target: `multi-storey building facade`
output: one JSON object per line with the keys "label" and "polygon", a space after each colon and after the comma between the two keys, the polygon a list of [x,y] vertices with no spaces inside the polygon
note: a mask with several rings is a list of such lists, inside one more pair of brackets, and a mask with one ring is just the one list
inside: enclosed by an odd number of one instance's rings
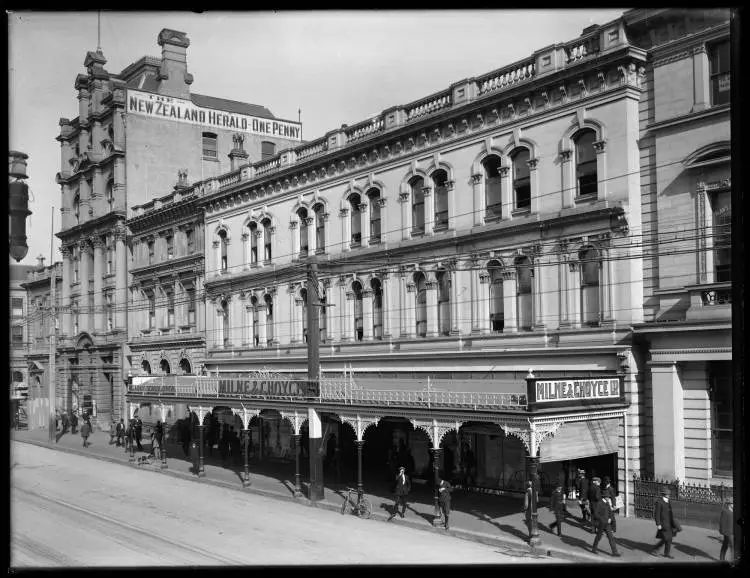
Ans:
{"label": "multi-storey building facade", "polygon": [[[524,457],[539,461],[548,481],[581,465],[618,478],[623,489],[640,456],[627,453],[628,427],[639,423],[640,357],[632,349],[630,326],[643,321],[639,108],[642,98],[647,53],[629,43],[622,19],[603,26],[591,26],[575,41],[538,50],[528,58],[403,106],[394,106],[373,119],[329,132],[325,137],[288,150],[264,162],[251,163],[205,184],[198,205],[205,210],[206,369],[212,377],[197,380],[192,396],[184,388],[177,397],[203,419],[208,411],[243,414],[241,427],[247,428],[253,415],[262,416],[261,436],[271,451],[284,452],[291,436],[325,437],[324,427],[346,451],[367,438],[371,462],[383,461],[389,446],[403,440],[413,453],[415,478],[426,477],[439,465],[450,475],[471,451],[476,457],[476,484],[499,490],[521,488]],[[345,385],[324,380],[312,399],[282,376],[307,375],[308,292],[320,296],[319,351],[323,376],[354,375]],[[131,389],[131,403],[166,401],[158,385]],[[318,283],[306,282],[312,261],[316,262]],[[210,389],[213,402],[200,398]]]}
{"label": "multi-storey building facade", "polygon": [[127,310],[132,281],[128,268],[133,258],[125,222],[135,206],[141,205],[172,185],[178,170],[194,179],[230,171],[229,153],[236,146],[232,136],[239,132],[248,145],[245,156],[257,160],[300,141],[300,124],[275,118],[265,107],[196,94],[189,90],[194,78],[188,73],[186,52],[189,42],[186,33],[165,29],[157,37],[162,50],[162,58],[144,57],[114,75],[105,70],[106,59],[100,51],[88,53],[84,62],[87,72],[76,77],[80,114],[73,119],[60,119],[61,169],[56,178],[61,187],[62,225],[59,233],[63,258],[62,305],[58,385],[68,406],[75,391],[92,397],[101,423],[122,415],[124,399],[123,380],[131,369],[128,341]]}
{"label": "multi-storey building facade", "polygon": [[712,485],[732,485],[732,397],[731,264],[730,81],[730,10],[724,9],[695,11],[638,9],[624,14],[630,40],[651,53],[640,117],[640,137],[644,262],[644,323],[635,325],[635,337],[648,351],[643,408],[647,418],[640,433],[645,470],[665,478]]}
{"label": "multi-storey building facade", "polygon": [[28,273],[33,270],[33,266],[13,264],[9,264],[9,289],[10,297],[9,304],[10,308],[9,339],[10,352],[9,359],[9,384],[10,388],[9,395],[13,395],[14,389],[22,384],[29,385],[28,372],[24,357],[26,344],[28,337],[28,331],[26,325],[26,318],[29,312],[28,300],[23,284]]}

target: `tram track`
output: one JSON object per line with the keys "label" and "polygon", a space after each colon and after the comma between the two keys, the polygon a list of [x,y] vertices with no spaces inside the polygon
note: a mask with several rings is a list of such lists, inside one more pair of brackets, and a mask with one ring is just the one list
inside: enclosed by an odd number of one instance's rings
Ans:
{"label": "tram track", "polygon": [[[177,565],[233,565],[242,566],[247,565],[249,561],[222,554],[220,555],[202,548],[160,534],[141,526],[115,518],[99,511],[82,507],[46,493],[25,488],[14,487],[13,491],[28,496],[37,507],[52,512],[56,510],[64,515],[70,512],[74,512],[100,528],[96,528],[123,547],[131,549],[141,547],[152,553],[159,552],[166,554],[165,550],[159,547],[159,544],[170,546],[166,550],[177,551],[185,555],[175,556],[165,555],[160,562]],[[54,566],[82,565],[64,554],[56,552],[28,536],[20,537],[14,536],[14,545],[48,561]]]}

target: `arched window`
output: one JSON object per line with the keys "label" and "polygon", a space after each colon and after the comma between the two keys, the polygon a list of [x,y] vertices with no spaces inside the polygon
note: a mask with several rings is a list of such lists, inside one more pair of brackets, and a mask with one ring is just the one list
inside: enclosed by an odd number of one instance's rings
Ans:
{"label": "arched window", "polygon": [[382,340],[383,336],[383,326],[382,285],[380,279],[373,279],[371,282],[373,305],[372,309],[373,319],[373,335],[375,340]]}
{"label": "arched window", "polygon": [[307,222],[308,214],[306,208],[301,208],[297,211],[297,215],[299,223],[299,245],[300,249],[299,254],[300,258],[308,256],[309,243],[308,240],[308,229]]}
{"label": "arched window", "polygon": [[528,164],[530,157],[530,153],[528,149],[523,148],[517,150],[511,157],[513,173],[514,205],[515,209],[521,209],[530,208],[531,193],[530,180],[530,170]]}
{"label": "arched window", "polygon": [[271,235],[271,223],[270,219],[266,218],[260,223],[263,227],[264,251],[264,262],[270,262],[272,258]]}
{"label": "arched window", "polygon": [[597,172],[596,153],[594,148],[594,144],[596,136],[594,130],[583,130],[577,134],[574,140],[576,156],[576,173],[578,196],[590,195],[596,195],[597,191]]}
{"label": "arched window", "polygon": [[257,236],[258,228],[257,223],[251,222],[248,226],[249,242],[250,252],[249,257],[251,265],[256,265],[258,261],[258,243]]}
{"label": "arched window", "polygon": [[105,191],[105,198],[108,205],[108,210],[111,212],[114,208],[114,180],[110,179],[107,183]]}
{"label": "arched window", "polygon": [[504,305],[503,282],[502,269],[501,264],[497,261],[489,261],[488,268],[490,288],[490,319],[491,331],[496,332],[502,332],[504,328]]}
{"label": "arched window", "polygon": [[182,374],[189,374],[193,371],[192,370],[190,363],[187,359],[183,358],[184,359],[181,359],[179,364],[179,368]]}
{"label": "arched window", "polygon": [[412,233],[424,233],[425,222],[424,205],[424,179],[420,177],[416,177],[410,182],[412,202]]}
{"label": "arched window", "polygon": [[266,294],[264,298],[265,305],[266,323],[266,335],[267,343],[272,343],[274,339],[274,321],[273,300],[270,294]]}
{"label": "arched window", "polygon": [[448,193],[447,184],[448,176],[445,170],[441,169],[436,171],[432,174],[432,178],[434,189],[434,230],[445,229],[448,227]]}
{"label": "arched window", "polygon": [[599,324],[600,320],[600,304],[599,300],[600,286],[600,273],[601,265],[599,252],[594,247],[589,247],[579,252],[579,258],[581,273],[581,301],[582,323],[590,326]]}
{"label": "arched window", "polygon": [[502,215],[501,179],[500,172],[501,160],[498,156],[492,155],[483,161],[482,165],[484,170],[485,205],[486,205],[485,219],[500,219]]}
{"label": "arched window", "polygon": [[229,335],[229,307],[227,301],[221,301],[221,339],[220,343],[224,346],[228,346],[230,342]]}
{"label": "arched window", "polygon": [[151,367],[149,362],[145,360],[143,360],[141,366],[143,372],[149,375],[151,374]]}
{"label": "arched window", "polygon": [[414,280],[416,291],[416,334],[420,337],[426,337],[427,331],[426,289],[426,282],[425,275],[420,272],[415,274]]}
{"label": "arched window", "polygon": [[521,257],[516,260],[517,284],[517,297],[518,325],[519,329],[530,330],[533,322],[532,311],[533,304],[532,299],[532,290],[533,272],[532,265],[528,257]]}
{"label": "arched window", "polygon": [[354,323],[355,341],[363,341],[363,292],[362,285],[356,280],[352,285],[352,290],[354,294]]}
{"label": "arched window", "polygon": [[160,370],[163,375],[169,375],[170,373],[170,366],[167,360],[166,359],[162,359],[160,363]]}
{"label": "arched window", "polygon": [[315,227],[316,253],[323,253],[325,250],[325,213],[323,204],[319,203],[313,206],[313,211],[315,215]]}
{"label": "arched window", "polygon": [[450,273],[446,271],[438,271],[436,275],[438,294],[437,300],[438,304],[438,330],[441,335],[449,335],[451,327],[450,296],[451,284],[450,277]]}
{"label": "arched window", "polygon": [[302,288],[300,292],[302,302],[301,311],[302,339],[306,344],[308,341],[308,300],[307,289]]}
{"label": "arched window", "polygon": [[220,268],[221,272],[228,272],[227,239],[227,234],[226,230],[221,229],[218,234],[220,245]]}
{"label": "arched window", "polygon": [[255,348],[260,346],[259,327],[259,302],[256,296],[251,297],[252,319],[252,342]]}
{"label": "arched window", "polygon": [[73,212],[75,220],[75,224],[80,224],[80,195],[77,189],[73,199]]}
{"label": "arched window", "polygon": [[373,188],[368,191],[367,196],[370,208],[370,221],[369,225],[370,229],[370,244],[376,244],[381,241],[381,213],[380,200],[381,196],[379,190]]}
{"label": "arched window", "polygon": [[353,247],[361,245],[361,215],[360,211],[361,199],[359,194],[353,193],[349,198],[349,202],[351,206],[351,213],[350,217],[351,229],[351,246]]}

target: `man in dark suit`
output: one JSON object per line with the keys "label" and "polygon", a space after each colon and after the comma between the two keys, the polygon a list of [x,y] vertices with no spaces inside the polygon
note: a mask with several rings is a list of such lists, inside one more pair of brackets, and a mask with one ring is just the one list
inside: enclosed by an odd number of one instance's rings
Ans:
{"label": "man in dark suit", "polygon": [[556,527],[558,536],[562,536],[562,525],[565,515],[564,509],[565,499],[564,499],[562,483],[558,481],[554,491],[552,493],[550,501],[550,510],[554,513],[555,519],[549,526],[550,530]]}
{"label": "man in dark suit", "polygon": [[670,493],[668,488],[661,489],[661,498],[656,501],[654,509],[654,520],[657,526],[657,532],[656,537],[660,539],[659,543],[651,550],[651,555],[657,555],[661,546],[664,545],[664,557],[673,558],[670,553],[673,537],[678,532],[681,530],[679,523],[675,520],[669,498]]}
{"label": "man in dark suit", "polygon": [[590,513],[588,507],[588,499],[589,483],[585,476],[585,470],[579,468],[578,472],[578,476],[574,482],[578,497],[578,501],[581,511],[581,521],[586,522],[590,517]]}
{"label": "man in dark suit", "polygon": [[601,499],[593,503],[591,509],[594,522],[594,527],[596,533],[592,548],[594,554],[598,554],[598,545],[603,533],[606,533],[612,552],[612,556],[617,557],[621,556],[617,549],[617,546],[612,531],[611,524],[613,515],[609,498]]}
{"label": "man in dark suit", "polygon": [[600,488],[601,480],[598,476],[594,476],[591,481],[586,498],[588,503],[588,507],[591,518],[592,526],[591,531],[596,533],[596,525],[593,513],[602,497],[601,486]]}
{"label": "man in dark suit", "polygon": [[447,480],[441,479],[438,486],[439,495],[438,498],[440,508],[443,518],[445,530],[449,530],[449,519],[451,508],[451,493],[453,489],[452,485]]}
{"label": "man in dark suit", "polygon": [[[396,477],[395,486],[395,498],[394,509],[387,521],[391,520],[396,516],[397,512],[403,519],[405,514],[407,504],[406,501],[411,488],[411,483],[409,478],[405,472],[405,467],[401,466]],[[401,506],[401,511],[399,511],[399,506]]]}

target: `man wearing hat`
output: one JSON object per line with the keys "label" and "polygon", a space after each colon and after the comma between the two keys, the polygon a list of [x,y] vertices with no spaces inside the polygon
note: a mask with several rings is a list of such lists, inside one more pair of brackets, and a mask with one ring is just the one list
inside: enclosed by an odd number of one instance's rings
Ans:
{"label": "man wearing hat", "polygon": [[651,555],[657,555],[659,548],[664,544],[664,557],[673,558],[670,553],[673,536],[682,529],[674,517],[669,497],[670,493],[668,487],[663,487],[660,492],[661,496],[655,503],[654,512],[654,520],[657,526],[657,532],[656,537],[660,539],[659,543],[651,550]]}
{"label": "man wearing hat", "polygon": [[615,489],[611,484],[611,479],[609,476],[605,476],[603,480],[602,499],[609,498],[609,503],[612,509],[612,521],[611,526],[613,532],[616,532],[616,516],[617,512],[616,505],[616,499],[617,493]]}
{"label": "man wearing hat", "polygon": [[588,496],[589,484],[586,478],[584,469],[579,469],[577,478],[575,480],[574,484],[578,497],[578,501],[581,511],[581,521],[586,522],[590,517],[588,507]]}
{"label": "man wearing hat", "polygon": [[[411,484],[409,478],[405,472],[405,467],[401,466],[396,477],[395,490],[395,498],[394,509],[387,521],[392,520],[397,513],[404,519],[406,508],[406,500],[411,488]],[[401,507],[401,511],[399,511],[399,504]]]}

